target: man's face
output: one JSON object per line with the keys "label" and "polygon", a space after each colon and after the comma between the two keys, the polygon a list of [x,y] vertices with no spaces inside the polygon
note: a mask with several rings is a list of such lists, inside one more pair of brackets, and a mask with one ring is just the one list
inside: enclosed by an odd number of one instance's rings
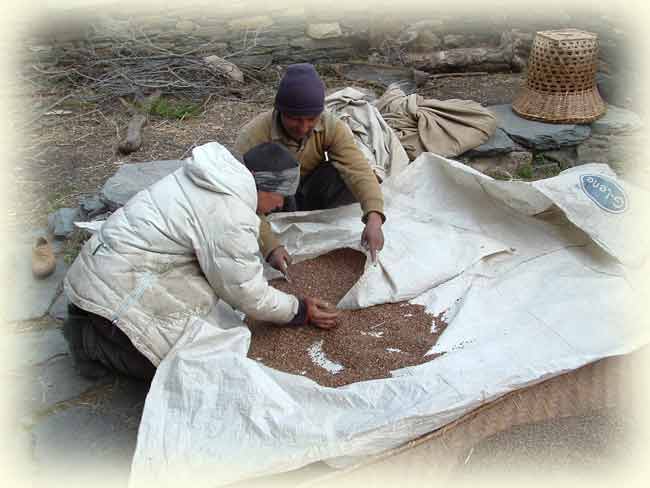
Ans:
{"label": "man's face", "polygon": [[266,215],[276,210],[282,209],[284,202],[284,197],[282,194],[270,192],[262,191],[257,192],[258,197],[257,202],[257,213]]}
{"label": "man's face", "polygon": [[288,135],[294,140],[299,141],[308,136],[314,128],[318,122],[320,115],[310,116],[296,115],[281,113],[281,121],[284,128]]}

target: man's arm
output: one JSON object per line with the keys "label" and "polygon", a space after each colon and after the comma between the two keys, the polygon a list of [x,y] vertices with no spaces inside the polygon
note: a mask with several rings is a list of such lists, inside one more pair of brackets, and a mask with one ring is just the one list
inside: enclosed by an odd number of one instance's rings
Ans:
{"label": "man's arm", "polygon": [[215,226],[205,227],[202,232],[197,232],[197,239],[194,243],[194,249],[201,268],[208,281],[218,296],[235,308],[256,319],[278,323],[288,323],[299,313],[299,304],[296,298],[270,286],[263,276],[263,266],[258,254],[257,233],[257,220],[237,218],[237,215],[230,215],[233,220],[226,228],[212,231]]}
{"label": "man's arm", "polygon": [[330,157],[343,180],[360,204],[363,212],[363,222],[366,223],[370,212],[375,212],[381,216],[383,222],[385,218],[383,197],[379,183],[367,160],[354,141],[353,135],[349,127],[339,119],[336,124],[331,144],[328,149]]}
{"label": "man's arm", "polygon": [[[242,127],[239,132],[234,147],[235,151],[239,157],[243,157],[245,153],[254,147],[260,144],[271,140],[271,114],[267,112],[257,116]],[[259,215],[260,219],[259,237],[258,241],[259,247],[264,258],[267,259],[272,251],[281,245],[279,241],[272,231],[269,223],[263,215]]]}

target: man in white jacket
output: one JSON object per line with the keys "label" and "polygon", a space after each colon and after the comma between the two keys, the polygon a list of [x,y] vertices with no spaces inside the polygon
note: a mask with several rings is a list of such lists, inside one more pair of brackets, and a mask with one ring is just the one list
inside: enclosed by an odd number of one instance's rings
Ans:
{"label": "man in white jacket", "polygon": [[104,376],[110,370],[150,380],[156,368],[182,334],[189,322],[197,317],[210,321],[210,312],[219,299],[254,319],[276,323],[301,324],[310,323],[323,328],[335,327],[337,314],[324,302],[316,298],[298,298],[271,287],[263,277],[263,266],[258,245],[259,221],[258,212],[265,214],[282,207],[284,196],[293,195],[299,181],[299,165],[292,155],[273,143],[253,153],[264,157],[248,157],[247,168],[218,143],[208,143],[193,150],[192,154],[178,170],[137,194],[109,217],[99,230],[87,241],[65,277],[64,288],[70,303],[70,315],[64,326],[64,333],[81,374],[90,377]]}

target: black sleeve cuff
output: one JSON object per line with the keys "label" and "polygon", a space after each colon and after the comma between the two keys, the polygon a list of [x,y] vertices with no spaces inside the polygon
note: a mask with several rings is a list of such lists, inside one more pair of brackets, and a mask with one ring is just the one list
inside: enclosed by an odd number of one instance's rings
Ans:
{"label": "black sleeve cuff", "polygon": [[299,299],[299,307],[297,312],[293,319],[287,325],[304,325],[307,320],[307,308],[306,303],[303,299]]}

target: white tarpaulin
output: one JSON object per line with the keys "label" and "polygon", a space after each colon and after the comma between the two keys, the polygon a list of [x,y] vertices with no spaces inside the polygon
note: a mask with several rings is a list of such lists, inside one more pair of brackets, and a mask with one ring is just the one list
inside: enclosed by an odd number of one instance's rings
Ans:
{"label": "white tarpaulin", "polygon": [[[356,383],[336,389],[323,387],[304,377],[279,372],[245,356],[251,336],[237,314],[224,305],[217,311],[222,329],[197,318],[158,368],[146,401],[132,467],[131,484],[172,484],[199,478],[213,486],[257,476],[291,470],[319,460],[342,466],[356,457],[377,453],[440,427],[470,411],[509,392],[571,370],[604,357],[630,352],[650,342],[650,328],[643,316],[644,294],[638,277],[647,276],[648,231],[643,218],[648,205],[648,194],[616,178],[606,165],[583,165],[550,179],[532,183],[497,181],[459,163],[426,152],[405,170],[382,185],[386,199],[385,248],[339,305],[350,308],[406,299],[425,305],[433,314],[444,312],[448,326],[431,352],[446,352],[427,363],[393,372],[393,378]],[[339,209],[272,216],[272,224],[296,259],[306,259],[344,246],[357,247],[362,229],[357,205]]]}

